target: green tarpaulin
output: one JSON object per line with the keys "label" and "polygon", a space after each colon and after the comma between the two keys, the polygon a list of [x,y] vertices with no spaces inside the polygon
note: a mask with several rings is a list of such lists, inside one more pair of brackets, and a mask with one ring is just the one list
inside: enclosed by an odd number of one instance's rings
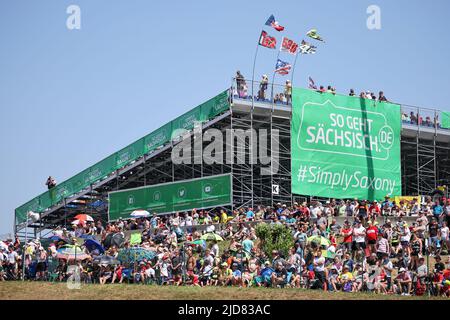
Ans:
{"label": "green tarpaulin", "polygon": [[195,208],[205,208],[231,204],[231,174],[222,175],[156,185],[114,192],[109,193],[109,220],[115,220],[122,218],[129,218],[132,211],[141,209],[146,210],[151,212],[164,213],[187,210]]}
{"label": "green tarpaulin", "polygon": [[296,194],[336,198],[382,199],[387,194],[394,196],[401,195],[400,147],[401,120],[400,105],[327,93],[322,93],[310,90],[294,88],[293,93],[293,110],[291,126],[291,136],[292,192]]}
{"label": "green tarpaulin", "polygon": [[441,112],[441,127],[443,128],[450,129],[450,112]]}

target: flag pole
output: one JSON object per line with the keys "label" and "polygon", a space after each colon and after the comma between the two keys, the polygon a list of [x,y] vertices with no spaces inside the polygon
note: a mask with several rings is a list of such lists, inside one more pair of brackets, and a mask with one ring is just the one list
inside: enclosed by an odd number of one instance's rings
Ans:
{"label": "flag pole", "polygon": [[259,47],[259,39],[256,48],[253,64],[252,79],[251,83],[252,89],[251,88],[252,100],[251,98],[252,104],[252,110],[254,107],[254,77],[255,73],[256,61],[258,53]]}
{"label": "flag pole", "polygon": [[291,84],[293,87],[293,78],[295,70],[296,62],[297,62],[297,58],[299,54],[299,53],[298,51],[295,57],[292,69],[291,78]]}

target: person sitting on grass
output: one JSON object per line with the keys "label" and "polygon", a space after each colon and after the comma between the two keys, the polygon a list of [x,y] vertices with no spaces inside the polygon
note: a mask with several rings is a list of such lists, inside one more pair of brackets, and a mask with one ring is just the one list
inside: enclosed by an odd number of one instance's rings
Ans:
{"label": "person sitting on grass", "polygon": [[287,277],[287,272],[282,262],[280,261],[279,261],[276,263],[276,267],[274,271],[271,276],[271,279],[272,287],[279,287],[277,288],[283,287],[286,285]]}
{"label": "person sitting on grass", "polygon": [[351,292],[353,288],[353,274],[351,273],[348,265],[345,265],[344,264],[342,273],[339,275],[338,279],[338,283],[339,285],[342,289],[342,291],[347,292]]}
{"label": "person sitting on grass", "polygon": [[395,280],[395,284],[397,285],[397,291],[402,295],[406,295],[406,296],[410,295],[410,294],[412,287],[412,280],[409,274],[406,269],[402,267],[402,268],[399,269],[399,272]]}

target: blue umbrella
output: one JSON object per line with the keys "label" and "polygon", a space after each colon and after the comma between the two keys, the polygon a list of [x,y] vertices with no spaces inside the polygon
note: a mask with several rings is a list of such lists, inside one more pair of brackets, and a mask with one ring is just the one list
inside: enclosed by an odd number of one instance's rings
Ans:
{"label": "blue umbrella", "polygon": [[59,245],[67,244],[69,242],[68,240],[61,237],[57,235],[53,235],[52,237],[48,238],[50,241],[56,242]]}
{"label": "blue umbrella", "polygon": [[85,239],[84,245],[89,251],[90,252],[96,250],[98,250],[99,253],[102,254],[106,251],[105,250],[101,244],[97,241],[92,239],[87,239],[86,241]]}

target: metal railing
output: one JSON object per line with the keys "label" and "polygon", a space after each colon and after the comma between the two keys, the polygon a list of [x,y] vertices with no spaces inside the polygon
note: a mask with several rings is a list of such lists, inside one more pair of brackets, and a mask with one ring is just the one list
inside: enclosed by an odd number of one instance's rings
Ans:
{"label": "metal railing", "polygon": [[263,82],[240,79],[233,79],[231,89],[231,94],[233,99],[237,99],[250,101],[272,105],[285,106],[291,106],[292,89],[290,89],[285,85],[276,84],[267,82]]}
{"label": "metal railing", "polygon": [[[269,83],[270,82],[264,83],[261,81],[255,81],[244,79],[239,79],[233,78],[232,81],[231,92],[232,98],[256,103],[261,103],[276,106],[291,106],[292,97],[291,95],[292,91],[284,85]],[[402,116],[401,117],[403,124],[424,128],[428,128],[438,130],[443,130],[450,131],[450,128],[442,127],[441,121],[442,117],[442,111],[434,109],[419,107],[398,103],[401,107]]]}

